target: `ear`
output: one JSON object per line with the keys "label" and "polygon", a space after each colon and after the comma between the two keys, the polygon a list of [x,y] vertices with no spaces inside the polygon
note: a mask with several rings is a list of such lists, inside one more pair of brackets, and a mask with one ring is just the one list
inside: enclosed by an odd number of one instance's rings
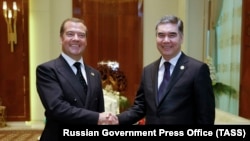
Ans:
{"label": "ear", "polygon": [[59,41],[60,45],[62,45],[63,39],[62,35],[61,37],[60,35],[60,40]]}
{"label": "ear", "polygon": [[180,37],[181,41],[181,45],[182,44],[184,40],[184,36],[182,34]]}

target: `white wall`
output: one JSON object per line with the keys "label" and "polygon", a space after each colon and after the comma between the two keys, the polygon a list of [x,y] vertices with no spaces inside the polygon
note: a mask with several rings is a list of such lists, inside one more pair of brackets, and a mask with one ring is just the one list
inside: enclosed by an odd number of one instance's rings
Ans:
{"label": "white wall", "polygon": [[143,40],[144,48],[143,56],[144,54],[143,62],[144,66],[152,62],[160,57],[160,55],[156,47],[155,25],[158,20],[164,15],[169,14],[173,14],[179,16],[183,20],[184,24],[184,42],[182,46],[182,50],[187,54],[197,59],[202,61],[204,57],[203,55],[204,53],[203,46],[204,42],[203,38],[204,26],[204,1],[206,0],[154,0],[156,1],[150,0],[144,0],[144,33]]}
{"label": "white wall", "polygon": [[[30,60],[30,78],[31,112],[31,121],[37,121],[44,120],[44,109],[41,103],[36,90],[36,85],[35,70],[37,65],[44,62],[56,57],[60,54],[61,50],[59,42],[59,30],[61,22],[67,17],[71,17],[72,13],[72,5],[71,0],[29,0],[30,13],[29,30]],[[152,62],[161,56],[156,48],[155,37],[155,25],[157,21],[162,16],[166,14],[174,14],[182,18],[184,22],[184,43],[182,48],[185,53],[202,61],[203,57],[203,41],[202,37],[203,27],[203,23],[202,19],[204,10],[202,4],[204,0],[144,0],[144,9],[143,42],[144,46],[143,55],[143,64],[144,66]]]}
{"label": "white wall", "polygon": [[35,70],[37,65],[44,62],[56,57],[60,54],[61,48],[59,42],[59,30],[61,22],[67,17],[71,17],[72,13],[72,1],[70,0],[29,0],[29,18],[30,16],[29,25],[29,57],[30,63],[29,61],[30,67],[30,89],[31,121],[44,120],[44,109],[41,103],[36,90],[36,81]]}
{"label": "white wall", "polygon": [[155,26],[157,21],[164,15],[169,14],[173,14],[178,15],[178,0],[144,0],[144,9],[143,26],[144,24],[143,31],[143,56],[144,56],[143,60],[143,64],[144,66],[147,65],[160,57],[160,55],[157,49],[156,44]]}
{"label": "white wall", "polygon": [[[204,45],[205,45],[204,34],[206,28],[204,27],[208,24],[205,24],[205,13],[207,9],[203,6],[206,4],[204,4],[206,0],[188,0],[188,2],[186,2],[186,11],[183,11],[181,12],[186,13],[185,18],[185,34],[184,32],[185,38],[185,46],[187,50],[186,51],[187,54],[201,61],[207,57],[203,54],[205,54]],[[184,1],[186,0],[182,0],[180,1]]]}

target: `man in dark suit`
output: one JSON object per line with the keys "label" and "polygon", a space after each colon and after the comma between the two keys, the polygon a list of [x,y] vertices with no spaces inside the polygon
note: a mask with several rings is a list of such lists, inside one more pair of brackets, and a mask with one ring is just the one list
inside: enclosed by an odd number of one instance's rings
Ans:
{"label": "man in dark suit", "polygon": [[[100,72],[85,64],[82,55],[87,45],[87,28],[81,19],[73,18],[68,18],[62,24],[60,30],[60,36],[62,47],[62,52],[58,58],[39,65],[36,70],[36,81],[38,94],[45,109],[46,123],[45,127],[40,139],[42,141],[57,141],[59,136],[61,136],[59,128],[67,125],[84,125],[88,124],[92,125],[103,124],[104,119],[108,117],[108,113],[104,113],[104,100],[101,81],[101,77]],[[74,65],[75,62],[80,62],[81,78],[83,75],[84,86],[81,84],[77,75],[77,69]]]}
{"label": "man in dark suit", "polygon": [[[128,110],[117,115],[118,120],[114,120],[117,118],[111,116],[108,120],[113,120],[113,124],[133,124],[145,117],[145,124],[152,124],[156,125],[161,124],[206,124],[213,125],[215,118],[215,102],[210,73],[208,65],[184,54],[181,50],[181,45],[183,41],[183,22],[177,16],[169,15],[161,18],[156,27],[156,40],[157,48],[161,55],[159,59],[145,67],[143,71],[140,85],[133,105]],[[170,68],[169,72],[170,78],[168,78],[167,82],[164,86],[162,95],[160,99],[158,99],[159,93],[159,88],[163,80],[164,70],[165,72],[164,62],[170,62]]]}

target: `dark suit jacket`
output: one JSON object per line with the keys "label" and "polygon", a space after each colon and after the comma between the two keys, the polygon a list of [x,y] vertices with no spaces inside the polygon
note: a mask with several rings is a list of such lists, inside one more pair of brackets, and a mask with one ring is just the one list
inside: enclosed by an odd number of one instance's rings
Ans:
{"label": "dark suit jacket", "polygon": [[85,66],[88,84],[88,90],[87,95],[84,91],[78,79],[64,58],[60,55],[59,57],[54,60],[45,63],[38,66],[36,70],[36,78],[37,90],[40,97],[42,103],[45,109],[46,123],[45,128],[41,137],[41,140],[50,141],[57,141],[60,133],[59,128],[60,126],[69,125],[84,125],[88,124],[97,125],[100,112],[104,112],[104,101],[101,81],[101,77],[100,72],[96,70],[85,64]]}
{"label": "dark suit jacket", "polygon": [[157,100],[158,78],[158,74],[160,59],[150,64],[144,68],[142,76],[140,85],[135,99],[134,104],[131,108],[124,112],[118,115],[119,123],[122,124],[131,124],[135,123],[139,120],[145,116],[146,124],[214,124],[215,116],[215,102],[211,79],[210,78],[210,74],[208,66],[204,63],[187,56],[183,52],[177,63],[171,76],[170,81],[168,85],[165,89],[165,94],[162,100],[158,104]]}

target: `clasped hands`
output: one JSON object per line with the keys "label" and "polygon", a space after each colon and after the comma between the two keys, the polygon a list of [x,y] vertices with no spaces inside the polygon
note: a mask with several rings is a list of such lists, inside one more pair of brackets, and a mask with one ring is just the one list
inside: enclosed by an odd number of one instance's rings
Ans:
{"label": "clasped hands", "polygon": [[98,125],[118,125],[119,123],[118,118],[115,114],[107,112],[102,112],[104,113],[100,113],[99,116]]}

